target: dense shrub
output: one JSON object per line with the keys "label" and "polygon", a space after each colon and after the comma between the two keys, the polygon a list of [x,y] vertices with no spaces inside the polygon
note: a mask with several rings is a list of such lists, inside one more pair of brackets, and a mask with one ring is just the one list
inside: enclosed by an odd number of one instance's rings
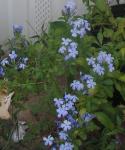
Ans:
{"label": "dense shrub", "polygon": [[[124,72],[125,62],[125,18],[119,17],[115,19],[106,0],[91,0],[91,4],[89,0],[82,0],[88,8],[88,14],[81,16],[76,16],[77,7],[73,1],[69,1],[64,7],[62,11],[63,16],[56,21],[51,23],[47,33],[43,32],[42,35],[34,35],[35,40],[29,39],[22,35],[22,26],[14,26],[14,38],[8,41],[7,45],[9,48],[5,51],[1,50],[0,83],[1,91],[6,88],[8,92],[14,91],[15,93],[12,103],[12,118],[9,123],[1,120],[0,131],[1,133],[0,138],[5,142],[0,142],[1,149],[9,148],[12,149],[16,148],[11,139],[13,131],[18,124],[20,111],[29,109],[37,122],[34,122],[27,123],[29,128],[23,141],[21,141],[19,146],[27,148],[30,142],[36,140],[40,143],[36,144],[33,150],[38,149],[46,149],[43,144],[49,149],[55,150],[57,149],[61,150],[84,149],[89,150],[93,149],[97,150],[101,150],[105,149],[110,150],[120,149],[124,145],[122,142],[121,135],[124,136],[124,125],[125,76]],[[38,102],[34,104],[26,104],[29,98],[38,95]]]}

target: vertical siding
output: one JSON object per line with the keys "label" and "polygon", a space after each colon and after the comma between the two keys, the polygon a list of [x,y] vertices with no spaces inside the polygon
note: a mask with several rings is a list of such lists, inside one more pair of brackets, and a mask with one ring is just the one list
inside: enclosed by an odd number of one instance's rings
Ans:
{"label": "vertical siding", "polygon": [[[36,20],[36,2],[39,1],[42,5],[43,1],[45,1],[44,5],[48,8],[49,5],[46,5],[47,1],[47,0],[5,0],[0,0],[0,44],[10,36],[12,36],[12,25],[15,24],[22,24],[25,28],[24,32],[27,36],[28,35],[33,32],[30,26],[27,22],[29,22],[33,27],[33,28],[37,29]],[[49,7],[50,15],[49,20],[52,21],[56,20],[60,15],[61,17],[61,11],[63,7],[67,0],[48,0],[49,1],[51,1],[51,7]],[[76,1],[78,10],[78,14],[82,14],[86,12],[85,6],[83,6],[82,1],[83,0],[73,0]],[[46,14],[47,14],[45,10],[47,10],[42,6],[38,7],[37,13],[38,13],[39,9],[42,14],[41,19],[43,18],[46,18]],[[125,0],[121,0],[120,2],[125,4]],[[115,0],[111,0],[113,5],[114,3],[115,5]],[[40,27],[40,23],[37,22],[37,23]],[[44,21],[40,20],[40,22],[42,22]],[[41,10],[42,9],[44,10]],[[49,14],[48,15],[49,17]]]}

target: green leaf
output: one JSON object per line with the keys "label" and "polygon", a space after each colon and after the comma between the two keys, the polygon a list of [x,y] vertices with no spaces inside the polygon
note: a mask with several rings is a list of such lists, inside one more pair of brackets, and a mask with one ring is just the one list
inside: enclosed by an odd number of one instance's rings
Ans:
{"label": "green leaf", "polygon": [[105,95],[107,95],[107,97],[111,97],[109,98],[113,97],[113,87],[112,86],[108,86],[108,89],[107,86],[105,86],[104,89]]}
{"label": "green leaf", "polygon": [[107,5],[105,0],[96,0],[95,4],[96,2],[96,6],[101,12],[105,12],[106,10]]}
{"label": "green leaf", "polygon": [[109,85],[113,85],[113,81],[111,79],[107,79],[103,81],[103,84],[109,86]]}
{"label": "green leaf", "polygon": [[86,66],[87,65],[86,60],[85,58],[81,57],[79,57],[76,61],[77,65],[84,66]]}
{"label": "green leaf", "polygon": [[112,38],[113,34],[113,30],[112,29],[104,28],[104,32],[103,33],[104,37],[108,38]]}
{"label": "green leaf", "polygon": [[75,144],[79,146],[83,144],[82,143],[81,140],[77,140],[76,139]]}
{"label": "green leaf", "polygon": [[79,113],[81,117],[85,112],[86,114],[86,108],[82,108]]}
{"label": "green leaf", "polygon": [[122,58],[125,58],[125,48],[121,48],[120,50],[120,54]]}
{"label": "green leaf", "polygon": [[102,45],[103,41],[103,37],[102,30],[99,30],[101,31],[97,34],[97,38],[100,44]]}
{"label": "green leaf", "polygon": [[112,121],[105,113],[101,112],[96,112],[95,115],[96,115],[98,120],[107,128],[111,130],[114,128],[114,123],[113,125]]}
{"label": "green leaf", "polygon": [[[125,100],[125,83],[123,82],[117,82],[119,81],[115,82],[115,86],[116,88],[120,93],[123,99]],[[125,78],[124,77],[124,79],[125,79]]]}
{"label": "green leaf", "polygon": [[125,75],[124,74],[120,76],[119,79],[120,81],[125,82]]}

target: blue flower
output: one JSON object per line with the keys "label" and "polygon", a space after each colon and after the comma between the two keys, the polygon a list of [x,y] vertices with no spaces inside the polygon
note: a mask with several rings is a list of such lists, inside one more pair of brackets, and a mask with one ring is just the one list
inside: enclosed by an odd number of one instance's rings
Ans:
{"label": "blue flower", "polygon": [[51,146],[53,144],[54,140],[54,138],[50,135],[47,137],[43,137],[44,144],[47,146]]}
{"label": "blue flower", "polygon": [[65,5],[63,11],[64,14],[66,15],[70,15],[71,16],[75,14],[76,12],[76,4],[73,0],[69,0]]}
{"label": "blue flower", "polygon": [[96,116],[92,114],[86,113],[84,115],[83,114],[81,118],[85,121],[83,122],[88,122],[95,118]]}
{"label": "blue flower", "polygon": [[67,46],[71,43],[72,40],[68,38],[62,38],[62,45]]}
{"label": "blue flower", "polygon": [[71,29],[71,32],[73,37],[77,37],[77,30],[75,29]]}
{"label": "blue flower", "polygon": [[4,66],[9,64],[8,58],[4,58],[1,62],[1,65]]}
{"label": "blue flower", "polygon": [[21,34],[23,30],[23,26],[21,25],[13,25],[13,30],[14,34],[17,33]]}
{"label": "blue flower", "polygon": [[61,124],[61,128],[66,132],[71,129],[71,122],[67,120],[64,120],[63,124],[62,122]]}
{"label": "blue flower", "polygon": [[74,115],[78,114],[78,112],[75,107],[72,107],[71,111],[72,109],[72,114]]}
{"label": "blue flower", "polygon": [[64,103],[63,99],[59,99],[55,98],[54,99],[55,106],[60,107],[64,104]]}
{"label": "blue flower", "polygon": [[110,64],[108,65],[109,71],[109,72],[113,72],[115,69],[113,65],[114,64]]}
{"label": "blue flower", "polygon": [[83,75],[81,72],[80,74],[81,78],[80,76],[81,81],[93,80],[93,77],[92,76],[87,74]]}
{"label": "blue flower", "polygon": [[89,30],[91,30],[90,25],[90,23],[86,20],[84,20],[84,26],[85,30],[91,31]]}
{"label": "blue flower", "polygon": [[68,109],[66,105],[63,105],[56,110],[58,114],[59,119],[61,117],[65,117],[68,113]]}
{"label": "blue flower", "polygon": [[72,143],[66,142],[65,144],[61,144],[59,148],[59,150],[73,150],[74,146],[75,145],[70,144]]}
{"label": "blue flower", "polygon": [[81,38],[88,32],[86,31],[90,31],[90,25],[88,21],[80,18],[79,18],[74,21],[70,21],[70,24],[72,28],[71,31],[71,33],[73,37],[77,37],[79,34]]}
{"label": "blue flower", "polygon": [[109,72],[111,72],[115,70],[113,63],[114,57],[112,57],[112,55],[107,53],[103,51],[100,51],[97,57],[98,58],[90,57],[92,58],[87,58],[88,65],[90,65],[93,69],[93,71],[99,75],[104,75],[105,71],[105,66],[106,68],[105,64],[108,65]]}
{"label": "blue flower", "polygon": [[106,52],[100,51],[97,57],[97,59],[98,63],[103,64],[101,63],[105,62],[107,56]]}
{"label": "blue flower", "polygon": [[71,101],[70,101],[66,103],[67,110],[71,110],[74,106],[74,103]]}
{"label": "blue flower", "polygon": [[113,63],[114,57],[111,56],[111,54],[107,54],[105,60],[108,64],[109,64]]}
{"label": "blue flower", "polygon": [[77,51],[68,51],[70,52],[68,56],[67,54],[64,59],[65,59],[65,61],[72,59],[72,58],[75,59],[78,53]]}
{"label": "blue flower", "polygon": [[59,131],[59,136],[60,140],[67,140],[68,136],[68,134],[62,131],[60,133]]}
{"label": "blue flower", "polygon": [[26,66],[28,59],[27,57],[23,58],[20,58],[21,61],[18,67],[18,68],[23,70],[27,67]]}
{"label": "blue flower", "polygon": [[112,54],[107,54],[106,52],[100,51],[97,58],[98,63],[103,63],[104,62],[108,64],[113,63],[114,58],[110,55]]}
{"label": "blue flower", "polygon": [[93,71],[99,75],[104,75],[105,72],[103,71],[105,71],[104,66],[103,68],[100,64],[96,64],[94,65],[93,66]]}
{"label": "blue flower", "polygon": [[0,77],[3,77],[5,75],[4,70],[0,65]]}
{"label": "blue flower", "polygon": [[11,60],[15,60],[17,57],[17,53],[16,55],[15,51],[12,51],[9,55],[9,56]]}
{"label": "blue flower", "polygon": [[22,61],[25,65],[29,59],[26,57],[22,59]]}
{"label": "blue flower", "polygon": [[70,59],[75,59],[78,54],[78,51],[74,49],[68,49],[68,52],[69,54],[65,56],[64,60],[65,58],[65,62],[66,61]]}
{"label": "blue flower", "polygon": [[70,39],[66,38],[62,38],[62,41],[61,46],[58,51],[59,53],[64,55],[64,60],[66,61],[70,59],[75,59],[78,54],[77,47],[77,43],[74,42]]}
{"label": "blue flower", "polygon": [[72,127],[78,127],[78,122],[74,119],[72,115],[68,114],[70,115],[67,115],[67,120],[71,122]]}
{"label": "blue flower", "polygon": [[93,57],[89,57],[91,58],[87,58],[88,65],[92,65],[91,66],[95,65],[95,60],[97,60]]}
{"label": "blue flower", "polygon": [[75,80],[70,84],[72,85],[70,85],[73,90],[75,90],[79,91],[83,90],[84,86],[80,81],[76,80]]}
{"label": "blue flower", "polygon": [[69,85],[71,86],[73,90],[81,91],[84,93],[82,94],[87,94],[88,93],[88,89],[93,88],[95,88],[96,84],[96,82],[95,82],[93,77],[92,76],[87,74],[83,75],[82,71],[81,73],[80,71],[80,81],[76,80],[75,80]]}
{"label": "blue flower", "polygon": [[74,95],[68,94],[65,93],[64,98],[66,101],[70,101],[69,100],[75,103],[78,99],[78,97]]}
{"label": "blue flower", "polygon": [[26,65],[22,63],[19,64],[19,69],[20,69],[24,70],[26,67]]}
{"label": "blue flower", "polygon": [[66,47],[63,46],[59,48],[59,53],[64,54],[66,51]]}
{"label": "blue flower", "polygon": [[78,46],[78,44],[74,42],[72,42],[71,41],[70,46],[72,49],[76,49]]}
{"label": "blue flower", "polygon": [[87,82],[87,87],[90,88],[94,88],[96,84],[97,83],[92,80],[94,79],[91,79],[87,80],[86,84]]}

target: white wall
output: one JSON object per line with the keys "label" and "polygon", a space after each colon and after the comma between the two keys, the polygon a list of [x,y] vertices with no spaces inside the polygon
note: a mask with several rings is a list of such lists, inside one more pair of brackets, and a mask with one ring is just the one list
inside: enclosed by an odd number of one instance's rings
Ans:
{"label": "white wall", "polygon": [[[0,43],[1,43],[6,40],[13,35],[13,30],[12,28],[13,24],[20,24],[24,26],[24,32],[26,35],[30,35],[28,34],[31,33],[31,29],[32,30],[30,26],[27,22],[29,22],[34,28],[35,16],[34,12],[35,14],[34,5],[36,1],[37,0],[0,0],[0,22],[1,20],[0,29]],[[54,21],[55,20],[60,16],[61,16],[61,11],[66,1],[67,0],[51,0],[51,5],[52,5],[50,9],[52,9],[49,11],[53,11],[51,13],[51,17],[50,21]],[[80,15],[82,13],[84,9],[82,4],[82,0],[76,0],[78,7],[78,11]],[[42,0],[38,0],[41,1],[42,3]]]}
{"label": "white wall", "polygon": [[[12,36],[12,25],[15,24],[20,24],[24,26],[24,32],[26,35],[30,35],[28,34],[31,33],[31,27],[28,25],[27,20],[34,28],[34,22],[36,16],[35,14],[34,16],[35,12],[34,8],[35,9],[34,5],[36,1],[42,4],[43,0],[0,0],[0,44],[7,39],[8,39],[8,37]],[[51,2],[51,6],[50,10],[51,14],[50,13],[51,19],[49,20],[53,21],[56,20],[60,15],[61,17],[61,11],[64,5],[67,0],[50,0]],[[77,4],[78,10],[78,14],[81,14],[85,12],[85,8],[82,3],[82,0],[75,0]],[[125,2],[125,0],[121,0],[121,2]],[[116,0],[112,0],[110,1],[114,1]]]}
{"label": "white wall", "polygon": [[14,23],[15,24],[20,24],[24,26],[25,26],[25,28],[24,32],[27,33],[28,33],[27,25],[28,11],[28,1],[30,0],[0,0],[0,44],[4,42],[3,41],[7,40],[11,35],[12,37],[13,31],[12,27]]}
{"label": "white wall", "polygon": [[8,23],[9,25],[8,14],[8,0],[0,0],[0,44],[6,39],[9,33],[9,28]]}
{"label": "white wall", "polygon": [[24,29],[24,33],[26,33],[27,35],[28,31],[28,27],[27,29],[28,25],[27,27],[28,13],[29,9],[28,8],[29,5],[28,4],[29,0],[7,0],[9,1],[8,5],[9,9],[9,19],[8,17],[9,23],[9,32],[10,30],[9,34],[12,35],[12,30],[13,32],[12,28],[13,24],[19,24],[24,26],[25,27]]}

